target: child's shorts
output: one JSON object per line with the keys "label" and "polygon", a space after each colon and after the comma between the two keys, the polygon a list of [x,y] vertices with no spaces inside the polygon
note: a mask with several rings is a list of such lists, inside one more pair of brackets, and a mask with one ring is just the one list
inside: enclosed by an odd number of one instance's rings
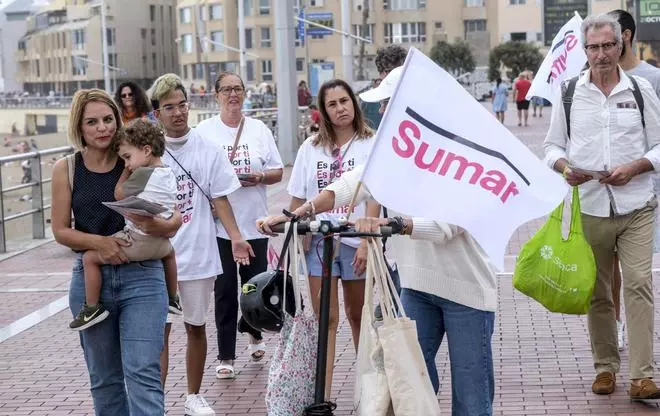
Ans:
{"label": "child's shorts", "polygon": [[122,239],[131,242],[131,245],[127,247],[122,247],[122,249],[130,261],[143,261],[153,259],[161,259],[167,256],[173,249],[173,248],[168,238],[141,234],[129,228],[127,228],[112,235],[112,237]]}
{"label": "child's shorts", "polygon": [[[357,249],[345,244],[339,244],[339,254],[337,252],[332,264],[332,277],[338,276],[343,280],[359,280],[365,278],[364,274],[355,277],[353,270],[353,262],[355,255]],[[306,260],[308,271],[311,276],[322,276],[323,266],[322,267],[323,251],[323,247],[322,236],[313,235],[310,251],[306,253]],[[333,240],[333,244],[336,244],[336,240]]]}

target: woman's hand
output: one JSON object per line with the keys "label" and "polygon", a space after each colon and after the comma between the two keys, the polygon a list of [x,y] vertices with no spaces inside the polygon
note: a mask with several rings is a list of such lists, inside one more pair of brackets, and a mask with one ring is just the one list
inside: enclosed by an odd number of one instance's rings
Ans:
{"label": "woman's hand", "polygon": [[272,229],[273,226],[287,222],[290,219],[283,215],[278,215],[276,216],[269,216],[265,218],[259,219],[256,222],[256,226],[258,231],[262,234],[272,236],[277,236],[277,233],[273,232]]}
{"label": "woman's hand", "polygon": [[102,262],[105,264],[119,265],[120,264],[128,263],[129,261],[122,249],[122,247],[127,247],[131,245],[130,242],[122,239],[111,237],[105,237],[99,236],[99,240],[96,244],[96,249]]}
{"label": "woman's hand", "polygon": [[363,274],[366,270],[367,254],[368,243],[366,239],[362,239],[361,242],[356,251],[353,262],[353,269],[355,276],[359,276]]}
{"label": "woman's hand", "polygon": [[356,232],[363,233],[380,233],[380,226],[384,226],[388,224],[389,220],[385,218],[379,218],[370,217],[366,218],[360,218],[355,222],[355,226]]}

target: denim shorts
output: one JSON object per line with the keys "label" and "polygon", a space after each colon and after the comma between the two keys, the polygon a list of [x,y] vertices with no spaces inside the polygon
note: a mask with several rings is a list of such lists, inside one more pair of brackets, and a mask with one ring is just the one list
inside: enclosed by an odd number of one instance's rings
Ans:
{"label": "denim shorts", "polygon": [[[332,264],[332,277],[339,277],[343,280],[359,280],[365,278],[364,274],[355,277],[353,270],[353,262],[355,255],[357,249],[342,243],[340,244],[339,252],[336,254]],[[322,276],[323,266],[322,268],[323,250],[323,236],[313,235],[310,252],[306,253],[306,260],[308,271],[311,276]]]}

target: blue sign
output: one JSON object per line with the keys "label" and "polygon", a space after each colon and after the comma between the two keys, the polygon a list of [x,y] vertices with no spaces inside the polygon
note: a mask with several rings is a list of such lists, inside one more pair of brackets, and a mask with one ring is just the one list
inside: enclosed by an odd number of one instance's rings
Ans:
{"label": "blue sign", "polygon": [[318,96],[318,92],[322,84],[326,82],[335,78],[335,66],[334,62],[324,62],[320,63],[312,63],[308,65],[309,71],[309,85],[311,92],[314,97]]}
{"label": "blue sign", "polygon": [[[332,12],[317,12],[315,13],[308,13],[306,19],[306,20],[323,25],[329,27],[334,27],[334,18]],[[318,36],[320,37],[333,34],[331,30],[315,26],[309,25],[307,29],[307,36]]]}
{"label": "blue sign", "polygon": [[[305,38],[305,23],[301,20],[298,21],[297,31],[299,40],[302,46],[303,44],[304,46]],[[305,19],[305,17],[304,8],[301,7],[299,11],[299,16],[297,16],[301,19]]]}

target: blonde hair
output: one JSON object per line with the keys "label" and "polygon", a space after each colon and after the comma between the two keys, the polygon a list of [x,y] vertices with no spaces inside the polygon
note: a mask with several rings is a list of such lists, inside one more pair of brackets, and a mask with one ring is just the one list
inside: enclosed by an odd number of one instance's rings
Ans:
{"label": "blonde hair", "polygon": [[69,136],[69,140],[77,150],[83,150],[87,145],[83,136],[82,129],[83,116],[87,105],[92,102],[96,102],[106,104],[112,111],[117,127],[117,132],[122,126],[122,121],[118,107],[109,94],[102,90],[93,88],[95,89],[86,89],[78,90],[74,95],[71,106],[71,113],[69,119],[69,125],[68,130]]}
{"label": "blonde hair", "polygon": [[171,93],[176,90],[181,90],[187,101],[187,93],[180,77],[172,72],[161,76],[155,80],[153,84],[147,92],[147,94],[154,110],[158,110],[160,107],[160,101]]}

